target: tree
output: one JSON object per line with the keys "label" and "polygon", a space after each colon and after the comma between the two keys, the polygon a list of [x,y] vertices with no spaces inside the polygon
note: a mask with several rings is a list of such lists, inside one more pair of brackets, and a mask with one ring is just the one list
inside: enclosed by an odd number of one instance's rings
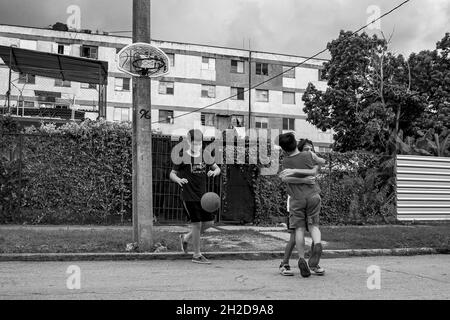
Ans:
{"label": "tree", "polygon": [[58,23],[55,23],[52,27],[53,30],[62,31],[69,31],[68,25],[60,22],[56,22]]}
{"label": "tree", "polygon": [[414,133],[416,121],[420,118],[426,107],[426,98],[412,88],[409,62],[401,55],[396,56],[388,51],[389,40],[384,37],[380,38],[375,35],[371,37],[364,33],[354,35],[350,32],[341,31],[338,39],[331,41],[327,46],[331,54],[331,60],[324,64],[323,76],[328,82],[328,87],[326,91],[322,92],[316,89],[313,84],[309,84],[303,98],[305,105],[303,110],[307,115],[307,121],[324,131],[328,129],[333,129],[335,142],[334,149],[338,151],[364,150],[377,153],[392,154],[396,149],[396,141],[398,134],[402,131],[406,136]]}
{"label": "tree", "polygon": [[427,100],[427,105],[422,116],[415,122],[416,132],[414,138],[424,136],[424,132],[430,131],[433,135],[443,136],[448,136],[447,132],[450,127],[450,33],[446,33],[442,40],[437,43],[436,50],[431,51],[427,50],[416,54],[411,54],[409,61],[411,68],[412,85],[414,90],[418,91]]}

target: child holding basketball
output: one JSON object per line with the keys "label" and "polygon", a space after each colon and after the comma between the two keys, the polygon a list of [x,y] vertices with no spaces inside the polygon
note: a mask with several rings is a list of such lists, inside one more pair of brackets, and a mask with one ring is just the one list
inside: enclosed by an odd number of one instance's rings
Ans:
{"label": "child holding basketball", "polygon": [[[316,175],[318,167],[314,167],[320,163],[324,164],[324,160],[318,157],[312,151],[306,151],[298,152],[295,136],[291,133],[286,133],[279,136],[279,145],[287,155],[282,164],[283,170],[280,174],[282,181],[287,183],[287,190],[290,197],[289,202],[289,227],[295,229],[295,240],[299,256],[298,264],[302,277],[309,277],[311,274],[311,270],[318,275],[324,275],[324,270],[318,265],[322,251],[321,236],[318,226],[321,200],[320,195],[320,188],[315,182],[311,183],[306,183],[302,180],[295,180],[297,176],[303,178],[309,175]],[[304,258],[304,239],[306,230],[309,230],[314,244],[312,248],[312,254],[307,264]],[[285,251],[284,268],[286,269],[291,251],[292,244],[288,243]],[[302,150],[307,143],[312,146],[312,142],[306,140],[299,146]]]}
{"label": "child holding basketball", "polygon": [[170,179],[181,187],[182,191],[181,195],[185,212],[189,221],[191,222],[191,231],[185,235],[180,235],[180,242],[182,250],[187,254],[187,249],[188,241],[192,239],[193,248],[194,250],[192,262],[203,264],[210,264],[210,261],[200,253],[200,236],[209,228],[213,226],[214,222],[214,215],[204,210],[201,205],[200,199],[206,192],[206,178],[218,176],[221,172],[220,168],[215,163],[209,166],[205,164],[203,157],[203,135],[201,131],[197,129],[193,129],[188,132],[187,141],[189,147],[183,155],[183,163],[174,166],[170,174]]}

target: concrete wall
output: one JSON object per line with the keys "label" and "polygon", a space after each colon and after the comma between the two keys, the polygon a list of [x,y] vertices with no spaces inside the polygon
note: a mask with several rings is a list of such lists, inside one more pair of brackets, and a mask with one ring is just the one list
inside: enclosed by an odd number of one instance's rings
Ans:
{"label": "concrete wall", "polygon": [[[212,104],[230,96],[232,87],[241,87],[248,89],[249,84],[248,67],[249,52],[245,50],[155,40],[151,42],[166,52],[174,54],[175,64],[167,76],[152,80],[152,92],[153,118],[158,120],[158,109],[174,110],[175,115]],[[0,25],[0,45],[12,45],[30,47],[35,45],[37,50],[56,53],[58,43],[66,44],[69,55],[79,56],[82,44],[99,46],[98,58],[109,63],[109,72],[107,92],[107,120],[113,120],[114,107],[132,107],[132,91],[115,91],[115,77],[128,77],[117,69],[117,50],[131,43],[131,38],[92,34],[56,31],[45,29]],[[282,118],[295,118],[295,127],[297,135],[310,137],[314,141],[328,143],[332,141],[331,133],[324,134],[306,122],[301,97],[309,82],[313,83],[321,90],[326,90],[326,83],[318,80],[318,72],[324,60],[314,59],[295,69],[295,79],[279,76],[261,85],[259,89],[269,90],[269,102],[256,102],[255,90],[251,90],[252,104],[252,117],[257,116],[268,117],[270,126],[282,128]],[[251,81],[253,86],[281,73],[283,66],[294,66],[305,61],[305,57],[293,56],[262,52],[252,52]],[[35,86],[27,86],[27,95],[34,96],[33,90],[57,91],[69,96],[76,96],[78,105],[92,105],[98,98],[97,90],[81,88],[79,83],[72,83],[71,88],[55,88],[53,79],[41,79],[37,77]],[[245,92],[245,100],[226,100],[206,109],[205,112],[221,114],[239,114],[245,116],[248,124],[249,93]],[[173,126],[183,128],[188,125],[200,123],[200,111],[175,120],[174,125],[159,124],[154,126],[170,132]],[[158,93],[159,80],[175,81],[174,95],[162,95]],[[201,98],[201,84],[211,84],[216,86],[216,98]],[[8,69],[0,67],[0,79],[5,80],[0,82],[0,103],[6,90]],[[295,105],[282,103],[282,90],[295,91]],[[244,73],[240,74],[230,72],[232,59],[244,61]],[[268,63],[269,75],[265,76],[255,74],[257,62]],[[202,57],[215,58],[213,70],[202,70]]]}

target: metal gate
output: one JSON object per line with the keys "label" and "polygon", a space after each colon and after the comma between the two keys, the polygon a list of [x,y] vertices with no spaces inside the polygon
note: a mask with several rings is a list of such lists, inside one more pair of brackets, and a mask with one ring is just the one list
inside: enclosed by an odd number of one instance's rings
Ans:
{"label": "metal gate", "polygon": [[[171,153],[172,149],[178,142],[172,141],[170,136],[158,136],[154,135],[152,139],[153,169],[153,203],[154,215],[159,223],[186,223],[186,217],[183,211],[183,206],[180,195],[180,187],[169,179],[169,175],[173,165],[171,158]],[[208,178],[206,181],[206,191],[215,192],[222,198],[222,175],[214,178]],[[222,205],[216,217],[219,221],[222,210]]]}
{"label": "metal gate", "polygon": [[396,163],[397,197],[397,216],[398,220],[446,220],[450,219],[450,158],[421,156],[398,155]]}

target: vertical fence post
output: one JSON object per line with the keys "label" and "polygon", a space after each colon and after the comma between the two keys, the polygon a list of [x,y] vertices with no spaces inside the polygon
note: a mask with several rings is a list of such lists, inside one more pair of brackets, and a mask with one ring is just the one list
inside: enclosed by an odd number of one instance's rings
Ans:
{"label": "vertical fence post", "polygon": [[331,186],[332,180],[331,176],[332,172],[332,165],[331,160],[332,162],[331,152],[328,153],[329,161],[329,176],[328,180],[329,180],[328,186],[329,192],[328,197],[330,197],[331,193]]}
{"label": "vertical fence post", "polygon": [[[23,133],[19,133],[19,174],[18,193],[18,210],[19,216],[21,213],[22,193],[22,172],[23,152],[23,137],[24,139]],[[17,220],[14,213],[12,217],[13,223]]]}

